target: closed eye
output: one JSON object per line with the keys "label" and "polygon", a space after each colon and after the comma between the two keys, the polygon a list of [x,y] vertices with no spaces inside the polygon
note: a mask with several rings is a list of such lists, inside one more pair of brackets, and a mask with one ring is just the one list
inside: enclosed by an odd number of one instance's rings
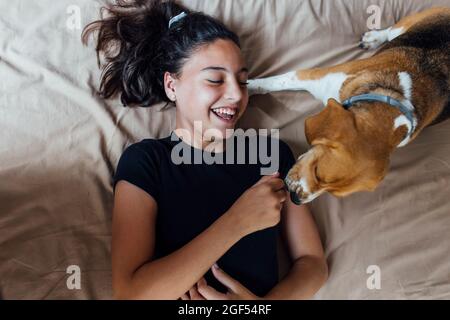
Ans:
{"label": "closed eye", "polygon": [[341,178],[329,179],[325,177],[326,178],[320,178],[318,174],[318,166],[316,166],[314,170],[314,176],[316,180],[316,182],[322,186],[327,186],[331,184],[337,184],[342,182],[340,181],[344,180]]}
{"label": "closed eye", "polygon": [[321,180],[318,175],[318,171],[317,170],[318,166],[315,166],[314,173],[314,177],[315,175],[316,182],[320,182]]}
{"label": "closed eye", "polygon": [[[225,81],[220,81],[222,80],[218,81],[208,80],[208,82],[215,84],[223,84],[224,82]],[[240,82],[238,83],[242,86],[246,86],[250,83],[246,82]]]}
{"label": "closed eye", "polygon": [[209,82],[217,84],[222,83],[223,83],[225,82],[220,80],[218,81],[208,80]]}

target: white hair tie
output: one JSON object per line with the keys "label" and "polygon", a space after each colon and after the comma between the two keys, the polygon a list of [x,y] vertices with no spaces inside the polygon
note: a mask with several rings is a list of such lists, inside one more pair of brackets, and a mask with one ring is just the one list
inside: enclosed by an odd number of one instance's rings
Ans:
{"label": "white hair tie", "polygon": [[186,16],[188,15],[183,11],[183,12],[174,17],[171,18],[169,22],[168,28],[170,29],[172,25],[173,24],[182,19]]}

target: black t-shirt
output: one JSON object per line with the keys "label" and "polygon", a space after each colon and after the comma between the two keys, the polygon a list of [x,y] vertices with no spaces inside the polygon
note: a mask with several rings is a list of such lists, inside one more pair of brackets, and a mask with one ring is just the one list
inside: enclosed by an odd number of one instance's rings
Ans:
{"label": "black t-shirt", "polygon": [[[242,165],[242,152],[231,152],[227,149],[222,153],[215,153],[195,148],[184,142],[173,132],[171,136],[161,139],[145,139],[126,148],[119,161],[114,179],[114,188],[118,181],[125,180],[147,192],[154,198],[158,205],[156,226],[155,259],[172,253],[190,241],[207,228],[231,207],[236,200],[262,177],[261,168],[271,169],[263,175],[280,171],[280,177],[284,179],[288,171],[295,164],[295,159],[288,145],[281,140],[259,135],[257,140],[245,139],[245,161]],[[278,225],[246,236],[239,241],[217,261],[218,265],[231,276],[240,282],[256,295],[263,296],[278,283],[277,235]],[[205,276],[207,283],[222,292],[227,292],[209,270]],[[197,165],[192,162],[220,155],[224,161],[212,164],[208,164],[203,161]],[[180,163],[180,156],[185,156],[190,154],[192,164]],[[234,164],[230,164],[230,152],[234,159]],[[234,142],[238,145],[238,139],[233,135]],[[255,149],[259,152],[255,162]],[[279,153],[272,153],[273,149]]]}

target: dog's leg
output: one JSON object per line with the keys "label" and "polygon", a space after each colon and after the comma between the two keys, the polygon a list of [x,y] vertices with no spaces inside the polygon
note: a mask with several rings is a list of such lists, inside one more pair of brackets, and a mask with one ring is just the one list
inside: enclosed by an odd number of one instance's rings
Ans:
{"label": "dog's leg", "polygon": [[284,91],[308,91],[317,99],[322,100],[326,104],[329,98],[333,98],[340,102],[339,93],[342,85],[347,78],[347,74],[336,70],[336,72],[326,72],[326,70],[317,69],[298,71],[291,72],[281,75],[267,78],[250,80],[249,83],[249,95],[264,94],[271,92]]}
{"label": "dog's leg", "polygon": [[412,27],[429,18],[443,13],[450,13],[450,8],[432,8],[422,12],[408,16],[400,20],[398,23],[391,27],[383,30],[375,30],[366,32],[363,36],[360,45],[361,48],[368,49],[376,49],[385,43],[394,39],[408,31]]}
{"label": "dog's leg", "polygon": [[364,34],[360,43],[360,47],[368,50],[373,49],[377,49],[385,43],[394,39],[404,33],[402,28],[391,27],[383,30],[377,30],[369,31]]}
{"label": "dog's leg", "polygon": [[322,100],[325,105],[329,98],[333,98],[340,102],[339,93],[340,89],[343,83],[347,78],[347,73],[339,72],[324,74],[319,78],[302,77],[302,75],[310,75],[311,71],[305,70],[306,71],[290,72],[283,75],[260,79],[250,80],[249,83],[249,93],[250,95],[281,91],[308,91],[317,99]]}
{"label": "dog's leg", "polygon": [[325,105],[329,99],[332,98],[339,102],[341,101],[340,92],[343,84],[349,76],[359,71],[364,70],[377,63],[381,63],[384,58],[380,58],[377,62],[371,59],[365,59],[357,60],[331,67],[325,68],[317,68],[304,70],[294,71],[278,76],[259,79],[254,79],[249,81],[249,95],[268,93],[280,91],[308,91],[317,99],[321,100]]}

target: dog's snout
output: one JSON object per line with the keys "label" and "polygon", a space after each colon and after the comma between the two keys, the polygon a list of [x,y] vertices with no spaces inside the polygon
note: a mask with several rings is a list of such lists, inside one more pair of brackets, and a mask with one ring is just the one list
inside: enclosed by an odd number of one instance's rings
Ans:
{"label": "dog's snout", "polygon": [[292,190],[293,181],[287,176],[284,181],[285,185],[285,189],[290,192],[290,198],[293,203],[297,205],[301,205],[302,203],[302,202],[299,196],[296,192],[298,190]]}
{"label": "dog's snout", "polygon": [[301,205],[302,203],[298,195],[294,192],[290,192],[290,197],[292,202],[297,205]]}

